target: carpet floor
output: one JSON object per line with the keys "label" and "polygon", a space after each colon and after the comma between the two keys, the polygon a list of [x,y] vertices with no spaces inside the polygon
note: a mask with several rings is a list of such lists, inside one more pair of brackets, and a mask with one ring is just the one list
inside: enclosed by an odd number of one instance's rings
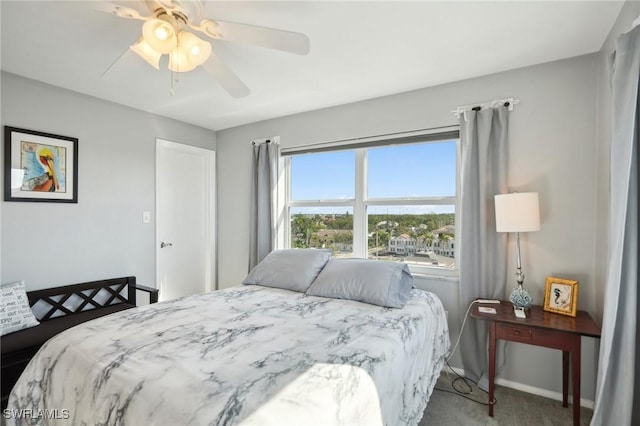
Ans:
{"label": "carpet floor", "polygon": [[[562,407],[562,402],[496,385],[495,395],[494,418],[488,417],[488,405],[482,405],[465,398],[454,392],[451,382],[456,376],[452,372],[447,376],[443,371],[434,390],[419,426],[442,426],[453,425],[457,426],[496,425],[509,426],[513,425],[524,426],[561,426],[573,424],[572,406]],[[484,403],[488,403],[488,394],[473,385],[471,389],[471,393],[465,396]],[[581,410],[580,425],[589,425],[593,411],[582,406]],[[467,388],[458,381],[455,388],[462,389]]]}

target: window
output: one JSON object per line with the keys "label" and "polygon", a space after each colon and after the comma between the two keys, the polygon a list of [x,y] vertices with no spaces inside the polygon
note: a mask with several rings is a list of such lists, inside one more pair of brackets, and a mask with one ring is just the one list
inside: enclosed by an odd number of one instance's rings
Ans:
{"label": "window", "polygon": [[457,132],[454,138],[436,138],[432,135],[422,141],[413,136],[410,142],[394,140],[392,145],[377,141],[375,145],[320,152],[286,153],[288,184],[287,210],[289,222],[288,236],[289,248],[331,248],[335,257],[364,257],[407,262],[414,270],[428,268],[428,272],[455,270],[456,245],[457,163]]}
{"label": "window", "polygon": [[291,207],[290,212],[290,222],[291,248],[331,248],[335,256],[353,256],[353,207]]}

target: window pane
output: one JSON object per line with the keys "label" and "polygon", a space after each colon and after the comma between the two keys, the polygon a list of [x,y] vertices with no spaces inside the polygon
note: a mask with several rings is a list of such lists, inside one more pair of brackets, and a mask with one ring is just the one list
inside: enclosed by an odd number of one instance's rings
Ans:
{"label": "window pane", "polygon": [[333,250],[333,255],[337,257],[348,257],[353,256],[353,207],[297,207],[290,209],[291,227],[291,237],[290,248],[328,248]]}
{"label": "window pane", "polygon": [[297,155],[291,156],[291,192],[292,200],[317,200],[340,199],[353,199],[355,195],[355,151],[339,151],[323,153]]}
{"label": "window pane", "polygon": [[375,198],[438,196],[456,196],[456,140],[449,141],[402,145],[374,148],[368,149],[368,198]]}
{"label": "window pane", "polygon": [[372,206],[368,208],[368,258],[373,259],[402,261],[407,263],[451,269],[455,269],[455,205],[444,205],[430,206],[423,206]]}

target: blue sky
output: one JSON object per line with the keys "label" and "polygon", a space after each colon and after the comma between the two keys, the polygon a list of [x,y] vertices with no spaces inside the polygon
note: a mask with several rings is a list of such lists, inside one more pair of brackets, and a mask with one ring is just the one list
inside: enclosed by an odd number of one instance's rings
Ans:
{"label": "blue sky", "polygon": [[[368,177],[370,198],[430,196],[455,196],[456,176],[456,141],[401,145],[368,149]],[[350,150],[293,156],[291,161],[292,177],[292,199],[297,200],[318,200],[355,198],[355,152]],[[433,212],[453,212],[453,206],[385,206],[383,207],[372,207],[370,212],[379,213],[400,213],[411,214]],[[338,208],[322,208],[323,213],[345,213],[345,207]],[[296,209],[296,212],[311,212],[310,209]]]}

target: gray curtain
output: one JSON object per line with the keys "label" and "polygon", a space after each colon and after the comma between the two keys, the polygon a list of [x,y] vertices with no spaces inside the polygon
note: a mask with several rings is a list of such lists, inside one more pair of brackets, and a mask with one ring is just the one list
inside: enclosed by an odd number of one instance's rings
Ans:
{"label": "gray curtain", "polygon": [[279,155],[279,147],[277,143],[266,142],[253,144],[253,152],[252,183],[250,217],[250,245],[249,270],[256,266],[261,260],[275,248],[275,219],[278,169]]}
{"label": "gray curtain", "polygon": [[618,38],[612,72],[613,116],[613,129],[610,166],[609,259],[605,298],[595,408],[591,425],[623,425],[638,424],[640,418],[633,418],[633,403],[640,400],[640,390],[636,385],[638,373],[636,369],[638,328],[638,155],[638,141],[640,53],[640,26]]}
{"label": "gray curtain", "polygon": [[[461,179],[459,220],[461,237],[460,244],[460,286],[459,299],[461,316],[465,314],[471,301],[477,298],[491,298],[502,299],[506,277],[507,263],[506,234],[496,233],[494,199],[494,195],[506,192],[506,176],[508,133],[508,108],[504,106],[469,112],[460,116],[461,140]],[[460,342],[461,352],[465,375],[477,382],[487,369],[487,330],[485,322],[468,320]]]}

